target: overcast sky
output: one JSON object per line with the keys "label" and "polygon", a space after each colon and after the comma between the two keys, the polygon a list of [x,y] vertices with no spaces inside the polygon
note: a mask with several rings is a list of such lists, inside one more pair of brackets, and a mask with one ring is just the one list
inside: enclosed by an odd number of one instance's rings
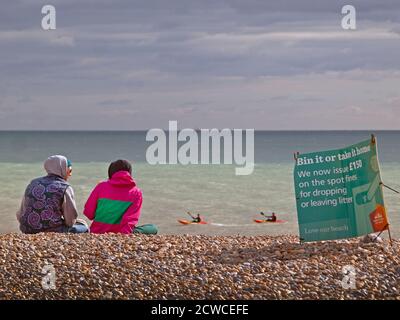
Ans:
{"label": "overcast sky", "polygon": [[[360,1],[312,0],[181,0],[138,1],[68,0],[14,0],[0,3],[0,130],[29,129],[82,129],[95,130],[166,128],[169,120],[178,120],[179,127],[205,128],[308,129],[400,129],[400,0],[364,0]],[[57,31],[41,30],[41,9],[44,4],[53,4],[57,11]],[[350,3],[357,8],[357,31],[341,29],[341,7]]]}

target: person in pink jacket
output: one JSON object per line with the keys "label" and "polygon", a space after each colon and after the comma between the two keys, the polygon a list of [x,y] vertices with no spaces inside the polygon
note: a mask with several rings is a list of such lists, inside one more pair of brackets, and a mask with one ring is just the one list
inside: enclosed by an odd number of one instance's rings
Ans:
{"label": "person in pink jacket", "polygon": [[98,184],[91,193],[85,205],[84,214],[89,220],[93,221],[90,227],[90,232],[95,233],[118,233],[129,234],[134,233],[157,234],[157,230],[156,226],[149,224],[138,227],[137,224],[140,216],[143,199],[141,190],[136,185],[136,183],[132,177],[132,165],[126,160],[118,160],[111,163],[108,170],[109,179]]}

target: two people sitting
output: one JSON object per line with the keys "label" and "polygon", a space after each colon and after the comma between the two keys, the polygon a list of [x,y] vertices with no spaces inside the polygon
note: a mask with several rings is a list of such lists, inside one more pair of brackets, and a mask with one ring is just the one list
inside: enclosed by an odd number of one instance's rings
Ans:
{"label": "two people sitting", "polygon": [[[48,175],[32,180],[27,187],[20,208],[17,213],[17,218],[20,224],[20,229],[23,233],[32,234],[43,232],[78,233],[84,233],[89,231],[85,222],[78,219],[78,212],[74,196],[74,192],[68,180],[72,174],[72,163],[64,156],[56,155],[48,158],[43,165]],[[90,227],[90,233],[122,233],[127,234],[134,233],[157,234],[157,228],[152,224],[137,226],[140,216],[143,199],[141,191],[132,177],[132,166],[127,160],[118,160],[110,164],[108,171],[109,179],[98,184],[91,193],[87,201],[83,212],[88,219],[93,221]]]}

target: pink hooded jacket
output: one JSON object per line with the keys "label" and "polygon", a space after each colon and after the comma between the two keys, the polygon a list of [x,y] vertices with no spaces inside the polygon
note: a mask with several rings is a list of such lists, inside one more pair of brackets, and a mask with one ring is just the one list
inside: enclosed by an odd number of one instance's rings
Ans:
{"label": "pink hooded jacket", "polygon": [[131,176],[128,171],[119,171],[114,174],[111,179],[99,183],[92,192],[85,205],[84,214],[89,220],[94,220],[90,228],[90,232],[95,233],[108,233],[106,232],[131,234],[138,222],[142,205],[142,193]]}

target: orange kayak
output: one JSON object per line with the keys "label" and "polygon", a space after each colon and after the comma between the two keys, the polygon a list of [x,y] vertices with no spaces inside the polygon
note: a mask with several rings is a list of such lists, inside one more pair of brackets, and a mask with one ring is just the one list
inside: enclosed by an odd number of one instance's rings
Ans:
{"label": "orange kayak", "polygon": [[187,220],[178,220],[178,222],[184,225],[195,224],[207,224],[207,222],[205,221],[195,222]]}
{"label": "orange kayak", "polygon": [[287,222],[286,220],[282,220],[270,221],[264,219],[262,220],[254,219],[254,222],[259,223],[283,223]]}

